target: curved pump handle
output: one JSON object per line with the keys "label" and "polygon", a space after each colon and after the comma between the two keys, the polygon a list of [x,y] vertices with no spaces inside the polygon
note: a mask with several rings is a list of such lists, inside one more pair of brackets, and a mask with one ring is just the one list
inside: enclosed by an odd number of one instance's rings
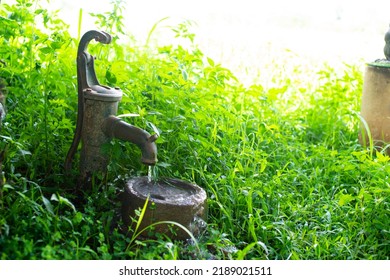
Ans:
{"label": "curved pump handle", "polygon": [[95,41],[105,44],[107,44],[111,43],[112,38],[111,35],[103,31],[100,31],[92,30],[87,32],[82,36],[78,48],[78,55],[82,54],[81,53],[81,52],[85,52],[90,41],[94,39],[95,39]]}
{"label": "curved pump handle", "polygon": [[94,40],[103,44],[110,44],[112,39],[111,35],[103,31],[98,31],[92,30],[87,32],[83,35],[81,39],[78,47],[77,60],[78,82],[79,86],[78,90],[80,95],[84,89],[93,85],[99,85],[98,79],[97,79],[94,67],[94,57],[87,52],[87,48],[91,40],[96,39]]}
{"label": "curved pump handle", "polygon": [[65,162],[65,170],[66,172],[70,171],[74,155],[78,147],[81,137],[82,126],[84,114],[84,108],[83,91],[87,88],[95,85],[99,85],[98,79],[97,79],[94,67],[94,57],[87,52],[87,48],[91,40],[95,39],[94,40],[103,44],[110,44],[112,39],[111,35],[103,31],[92,30],[85,33],[80,40],[78,48],[77,57],[77,69],[78,91],[78,110],[75,134],[74,135],[73,141],[67,155]]}

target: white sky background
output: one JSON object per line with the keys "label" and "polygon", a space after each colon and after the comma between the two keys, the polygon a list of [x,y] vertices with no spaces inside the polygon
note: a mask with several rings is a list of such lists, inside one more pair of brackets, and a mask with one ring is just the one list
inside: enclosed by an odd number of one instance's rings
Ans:
{"label": "white sky background", "polygon": [[[249,76],[254,70],[270,63],[276,58],[286,56],[285,50],[290,50],[288,56],[315,63],[326,61],[331,64],[337,62],[356,63],[383,58],[384,34],[388,30],[390,21],[390,0],[225,0],[127,0],[127,6],[124,14],[127,31],[132,34],[141,42],[146,39],[148,32],[156,22],[165,17],[171,17],[162,23],[155,36],[164,42],[164,33],[169,33],[167,26],[172,26],[186,19],[193,20],[198,24],[194,27],[195,39],[201,50],[213,59],[234,71]],[[79,8],[83,9],[83,17],[82,33],[95,28],[88,14],[104,12],[110,9],[109,0],[81,0],[77,1],[51,0],[50,5],[61,10],[60,14],[71,26],[72,32],[76,37]],[[3,4],[11,1],[3,0]]]}

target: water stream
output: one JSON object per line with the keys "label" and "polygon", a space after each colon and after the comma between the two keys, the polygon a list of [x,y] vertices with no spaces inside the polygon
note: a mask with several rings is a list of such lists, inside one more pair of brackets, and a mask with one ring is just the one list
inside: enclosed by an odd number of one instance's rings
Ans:
{"label": "water stream", "polygon": [[156,183],[158,178],[157,171],[157,167],[155,166],[151,166],[151,164],[148,168],[148,174],[147,179],[148,177],[148,183],[152,183],[152,182]]}
{"label": "water stream", "polygon": [[152,179],[152,166],[148,166],[148,183],[151,183]]}

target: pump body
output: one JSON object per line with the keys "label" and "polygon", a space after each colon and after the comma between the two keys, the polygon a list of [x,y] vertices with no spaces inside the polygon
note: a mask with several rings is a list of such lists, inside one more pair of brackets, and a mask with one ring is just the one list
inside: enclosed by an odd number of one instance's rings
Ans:
{"label": "pump body", "polygon": [[[65,163],[65,170],[68,171],[72,168],[72,162],[80,142],[82,142],[80,160],[80,182],[87,182],[94,172],[105,172],[109,161],[108,156],[102,150],[104,144],[108,143],[114,138],[134,143],[141,149],[142,153],[141,159],[144,164],[153,165],[157,162],[157,149],[155,143],[158,135],[152,135],[141,129],[131,125],[127,124],[116,117],[119,103],[122,97],[122,92],[118,87],[113,88],[99,84],[98,80],[95,73],[94,64],[95,58],[86,51],[89,42],[94,39],[100,43],[107,44],[111,43],[111,36],[105,32],[95,31],[89,31],[82,36],[78,49],[77,58],[78,98],[78,111],[76,129],[72,144],[68,152]],[[123,125],[117,125],[118,122]]]}

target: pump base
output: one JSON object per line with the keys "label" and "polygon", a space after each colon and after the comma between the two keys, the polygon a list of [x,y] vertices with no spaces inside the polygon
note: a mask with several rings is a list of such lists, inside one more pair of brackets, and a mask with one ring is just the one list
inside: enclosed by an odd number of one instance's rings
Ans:
{"label": "pump base", "polygon": [[207,212],[206,194],[204,190],[198,186],[181,180],[168,178],[159,180],[155,182],[148,179],[148,177],[138,177],[128,181],[126,185],[125,191],[122,196],[122,218],[125,224],[135,230],[136,225],[141,215],[137,216],[136,213],[142,210],[146,202],[148,203],[138,230],[143,232],[139,236],[150,238],[155,233],[166,234],[170,239],[181,240],[189,239],[191,236],[189,233],[196,236],[205,228]]}

